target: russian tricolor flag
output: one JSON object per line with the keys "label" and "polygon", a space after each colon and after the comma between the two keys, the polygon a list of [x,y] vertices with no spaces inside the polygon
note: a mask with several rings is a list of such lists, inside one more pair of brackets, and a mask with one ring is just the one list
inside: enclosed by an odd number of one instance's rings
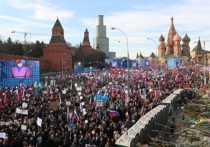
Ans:
{"label": "russian tricolor flag", "polygon": [[108,110],[108,113],[110,117],[119,117],[120,116],[119,112],[110,110]]}
{"label": "russian tricolor flag", "polygon": [[79,118],[77,114],[75,110],[74,113],[73,117],[76,122],[77,120],[78,122]]}
{"label": "russian tricolor flag", "polygon": [[2,105],[2,100],[0,98],[0,108],[2,108],[3,104]]}

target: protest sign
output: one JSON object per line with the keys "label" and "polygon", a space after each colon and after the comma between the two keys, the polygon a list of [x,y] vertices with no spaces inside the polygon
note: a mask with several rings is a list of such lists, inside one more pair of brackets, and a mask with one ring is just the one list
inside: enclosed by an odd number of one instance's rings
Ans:
{"label": "protest sign", "polygon": [[21,125],[21,130],[26,130],[27,126],[26,128],[26,125]]}
{"label": "protest sign", "polygon": [[58,107],[58,102],[50,102],[50,107],[48,108],[53,109],[54,109]]}
{"label": "protest sign", "polygon": [[42,119],[38,117],[37,118],[37,125],[41,127],[42,123]]}
{"label": "protest sign", "polygon": [[22,110],[18,108],[16,108],[16,113],[21,114],[28,115],[28,110]]}
{"label": "protest sign", "polygon": [[4,132],[0,132],[0,138],[6,139],[4,138],[6,138],[6,134]]}

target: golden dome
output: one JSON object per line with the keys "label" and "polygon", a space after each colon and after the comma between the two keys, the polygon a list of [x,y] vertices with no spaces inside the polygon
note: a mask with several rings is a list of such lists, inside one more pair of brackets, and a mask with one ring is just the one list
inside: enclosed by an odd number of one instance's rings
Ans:
{"label": "golden dome", "polygon": [[171,16],[171,20],[174,20],[173,16],[172,18]]}

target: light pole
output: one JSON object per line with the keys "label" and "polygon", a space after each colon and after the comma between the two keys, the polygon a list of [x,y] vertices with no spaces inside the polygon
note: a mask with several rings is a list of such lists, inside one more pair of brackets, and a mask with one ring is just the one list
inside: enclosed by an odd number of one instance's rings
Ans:
{"label": "light pole", "polygon": [[156,59],[158,57],[157,52],[157,44],[155,40],[151,38],[146,38],[149,40],[151,40],[155,43],[156,47]]}
{"label": "light pole", "polygon": [[100,56],[98,56],[97,59],[97,70],[98,68],[98,58],[100,58]]}
{"label": "light pole", "polygon": [[84,57],[88,55],[86,53],[83,57],[83,73],[84,71]]}
{"label": "light pole", "polygon": [[32,52],[32,49],[28,51],[27,54],[27,63],[28,61],[28,53]]}
{"label": "light pole", "polygon": [[120,31],[125,35],[127,43],[127,75],[128,73],[127,80],[128,93],[127,102],[131,101],[130,100],[130,96],[129,94],[130,88],[130,83],[129,78],[130,80],[129,75],[130,77],[129,72],[130,69],[129,68],[130,63],[129,65],[129,54],[128,41],[127,35],[121,30],[117,28],[112,27],[111,29],[114,30],[119,30]]}
{"label": "light pole", "polygon": [[63,53],[62,58],[62,76],[63,74],[63,56],[68,52],[64,52],[66,53]]}

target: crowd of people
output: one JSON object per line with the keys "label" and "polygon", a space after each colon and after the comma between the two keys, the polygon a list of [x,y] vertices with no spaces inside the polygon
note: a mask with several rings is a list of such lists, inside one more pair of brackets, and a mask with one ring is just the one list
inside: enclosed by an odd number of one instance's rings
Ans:
{"label": "crowd of people", "polygon": [[[155,67],[130,69],[129,80],[130,85],[127,85],[127,70],[123,68],[110,69],[105,71],[97,70],[77,74],[49,76],[42,78],[41,82],[30,85],[25,85],[21,82],[20,86],[14,87],[9,86],[1,89],[0,94],[0,147],[84,147],[88,146],[105,147],[115,147],[115,141],[144,115],[153,108],[161,104],[163,100],[175,90],[179,88],[203,88],[203,74],[199,67],[191,67],[171,70],[161,66]],[[108,97],[107,100],[96,102],[94,96],[99,93]],[[27,114],[16,111],[18,107],[19,110],[28,110]],[[109,110],[117,113],[120,115],[110,115]],[[57,105],[51,106],[52,102],[57,102]],[[43,120],[38,123],[37,118]],[[23,103],[28,105],[23,107]]]}

